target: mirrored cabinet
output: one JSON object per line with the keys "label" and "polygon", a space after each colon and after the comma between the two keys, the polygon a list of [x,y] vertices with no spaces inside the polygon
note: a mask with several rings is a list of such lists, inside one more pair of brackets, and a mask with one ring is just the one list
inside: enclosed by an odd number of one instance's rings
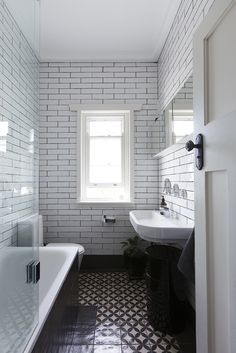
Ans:
{"label": "mirrored cabinet", "polygon": [[190,135],[193,131],[193,79],[191,75],[187,80],[183,86],[176,95],[166,108],[164,112],[166,131],[166,148],[176,143],[180,143],[182,139],[186,136]]}

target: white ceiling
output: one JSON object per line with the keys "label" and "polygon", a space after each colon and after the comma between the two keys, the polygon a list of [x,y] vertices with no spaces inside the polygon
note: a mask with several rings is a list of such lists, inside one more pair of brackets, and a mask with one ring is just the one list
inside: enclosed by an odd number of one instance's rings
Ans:
{"label": "white ceiling", "polygon": [[178,8],[181,0],[41,0],[41,6],[40,55],[42,60],[67,60],[90,61],[119,61],[126,60],[149,61],[156,61],[160,53]]}

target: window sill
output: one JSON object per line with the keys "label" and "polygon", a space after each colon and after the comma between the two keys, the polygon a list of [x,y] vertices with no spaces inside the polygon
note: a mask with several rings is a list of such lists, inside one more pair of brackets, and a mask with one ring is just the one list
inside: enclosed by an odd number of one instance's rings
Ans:
{"label": "window sill", "polygon": [[130,201],[131,202],[127,202],[103,201],[83,201],[77,200],[77,202],[78,204],[92,207],[108,207],[106,206],[113,207],[130,207],[134,206],[134,202]]}

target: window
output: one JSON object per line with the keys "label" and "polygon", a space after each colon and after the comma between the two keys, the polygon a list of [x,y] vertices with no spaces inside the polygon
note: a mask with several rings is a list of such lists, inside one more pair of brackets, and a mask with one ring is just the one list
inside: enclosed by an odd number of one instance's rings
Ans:
{"label": "window", "polygon": [[102,111],[88,110],[81,111],[80,158],[80,173],[79,202],[131,202],[131,114],[129,110],[106,110]]}

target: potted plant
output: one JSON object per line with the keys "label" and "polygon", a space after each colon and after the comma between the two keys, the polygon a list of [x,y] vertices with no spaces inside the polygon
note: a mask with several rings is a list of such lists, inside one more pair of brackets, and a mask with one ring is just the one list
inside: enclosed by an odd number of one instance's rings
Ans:
{"label": "potted plant", "polygon": [[144,251],[141,246],[141,243],[144,241],[137,236],[134,236],[129,238],[125,241],[121,243],[124,251],[124,259],[125,267],[127,268],[129,277],[131,279],[139,279],[143,278],[145,269],[146,261],[146,255]]}

